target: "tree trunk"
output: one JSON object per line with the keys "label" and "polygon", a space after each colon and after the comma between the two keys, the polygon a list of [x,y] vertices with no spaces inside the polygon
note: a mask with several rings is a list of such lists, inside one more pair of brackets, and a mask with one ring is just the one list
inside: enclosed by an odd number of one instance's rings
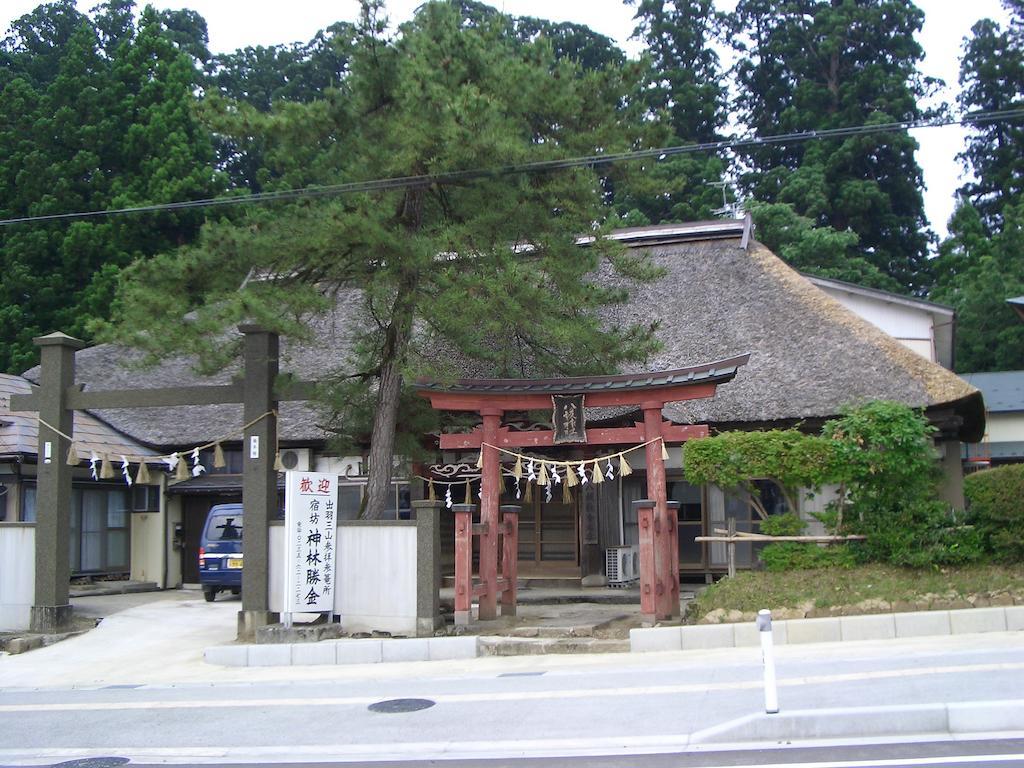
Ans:
{"label": "tree trunk", "polygon": [[394,505],[394,495],[391,490],[395,436],[402,382],[402,371],[411,337],[414,287],[407,286],[400,289],[394,305],[391,324],[387,330],[381,360],[379,384],[368,459],[369,469],[364,507],[364,518],[369,519],[380,519],[384,511]]}

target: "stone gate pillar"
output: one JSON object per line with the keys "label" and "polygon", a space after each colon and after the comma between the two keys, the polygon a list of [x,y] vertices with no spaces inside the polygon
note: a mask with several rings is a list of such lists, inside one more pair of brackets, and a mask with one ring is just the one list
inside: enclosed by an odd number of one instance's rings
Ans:
{"label": "stone gate pillar", "polygon": [[30,620],[31,630],[39,632],[54,632],[70,625],[72,611],[69,601],[70,565],[69,558],[70,512],[72,488],[72,468],[65,463],[70,441],[51,428],[73,438],[73,412],[67,404],[68,391],[75,384],[75,352],[85,346],[84,342],[61,333],[54,333],[33,339],[41,349],[37,474],[35,585],[35,594]]}

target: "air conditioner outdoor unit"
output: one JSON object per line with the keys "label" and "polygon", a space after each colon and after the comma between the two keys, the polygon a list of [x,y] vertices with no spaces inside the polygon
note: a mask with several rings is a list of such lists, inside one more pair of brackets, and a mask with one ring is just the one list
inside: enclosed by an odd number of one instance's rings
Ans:
{"label": "air conditioner outdoor unit", "polygon": [[308,448],[290,448],[281,451],[281,462],[286,470],[299,471],[307,472],[311,470],[312,451]]}
{"label": "air conditioner outdoor unit", "polygon": [[626,586],[638,580],[639,576],[639,560],[638,551],[636,546],[609,547],[606,551],[606,574],[609,586]]}

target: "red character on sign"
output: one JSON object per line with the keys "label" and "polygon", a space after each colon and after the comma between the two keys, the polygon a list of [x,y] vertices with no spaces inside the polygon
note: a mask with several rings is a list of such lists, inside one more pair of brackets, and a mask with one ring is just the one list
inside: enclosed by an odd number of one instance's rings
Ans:
{"label": "red character on sign", "polygon": [[311,480],[307,477],[303,477],[300,482],[300,493],[309,493],[312,489],[312,485]]}
{"label": "red character on sign", "polygon": [[320,478],[318,485],[318,493],[329,493],[330,489],[330,480],[326,478]]}

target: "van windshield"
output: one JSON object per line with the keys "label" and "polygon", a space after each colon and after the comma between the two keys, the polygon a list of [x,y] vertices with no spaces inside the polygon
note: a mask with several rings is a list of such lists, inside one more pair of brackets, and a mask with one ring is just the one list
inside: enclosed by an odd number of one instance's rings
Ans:
{"label": "van windshield", "polygon": [[236,513],[224,513],[215,515],[210,518],[207,530],[207,538],[211,541],[222,541],[241,540],[243,527],[241,514]]}

